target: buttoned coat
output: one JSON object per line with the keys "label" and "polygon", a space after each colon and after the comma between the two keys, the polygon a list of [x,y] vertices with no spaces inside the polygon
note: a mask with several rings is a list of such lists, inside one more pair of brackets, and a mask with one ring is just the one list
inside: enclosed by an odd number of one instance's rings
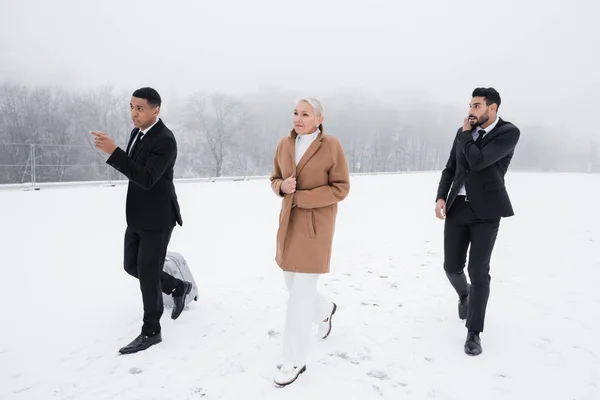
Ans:
{"label": "buttoned coat", "polygon": [[[345,153],[339,140],[335,137],[324,133],[322,129],[296,166],[295,157],[296,138],[298,134],[293,130],[279,142],[274,158],[274,167],[270,179],[272,188],[276,195],[282,197],[282,202],[276,239],[276,262],[283,271],[309,273],[329,273],[331,254],[338,207],[338,203],[346,198],[350,191],[349,171]],[[291,176],[296,176],[296,192],[292,194],[285,194],[281,192],[282,181]]]}

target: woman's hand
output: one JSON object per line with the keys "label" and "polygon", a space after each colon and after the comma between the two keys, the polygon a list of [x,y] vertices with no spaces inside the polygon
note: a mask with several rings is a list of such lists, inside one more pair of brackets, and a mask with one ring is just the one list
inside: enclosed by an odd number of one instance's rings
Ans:
{"label": "woman's hand", "polygon": [[287,194],[293,194],[296,190],[296,178],[292,175],[283,181],[281,185],[281,189],[282,193]]}

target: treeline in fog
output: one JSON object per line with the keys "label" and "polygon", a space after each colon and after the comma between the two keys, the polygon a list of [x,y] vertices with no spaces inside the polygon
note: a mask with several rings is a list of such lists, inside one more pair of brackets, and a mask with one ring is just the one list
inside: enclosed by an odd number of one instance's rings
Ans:
{"label": "treeline in fog", "polygon": [[[124,177],[104,164],[106,156],[93,148],[89,130],[101,130],[111,135],[119,146],[125,148],[132,126],[129,114],[129,100],[133,91],[120,91],[111,87],[77,91],[53,87],[33,87],[7,83],[0,86],[0,183],[48,182],[119,179]],[[236,96],[198,91],[192,95],[178,98],[169,98],[157,87],[163,98],[161,117],[175,134],[178,141],[179,153],[175,171],[178,177],[209,177],[267,175],[271,172],[274,150],[281,137],[288,134],[291,128],[294,103],[300,94],[272,88],[263,89],[251,94]],[[377,99],[360,93],[345,92],[319,97],[325,109],[324,130],[339,137],[346,151],[351,172],[389,172],[441,170],[447,160],[454,135],[467,111],[431,100],[399,99],[395,101]],[[500,107],[500,115],[521,128],[521,138],[513,162],[512,170],[569,171],[596,171],[600,169],[597,143],[583,143],[572,140],[576,132],[553,132],[531,121],[521,122],[503,114]]]}

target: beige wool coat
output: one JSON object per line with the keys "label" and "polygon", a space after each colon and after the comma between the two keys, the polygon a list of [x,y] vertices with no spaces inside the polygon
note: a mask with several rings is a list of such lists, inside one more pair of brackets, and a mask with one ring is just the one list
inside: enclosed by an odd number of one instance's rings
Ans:
{"label": "beige wool coat", "polygon": [[[272,190],[279,196],[283,197],[276,240],[276,262],[283,271],[310,273],[329,273],[332,245],[339,202],[346,198],[350,189],[348,164],[339,139],[323,133],[322,126],[321,131],[309,147],[297,165],[295,161],[295,148],[297,133],[293,129],[289,136],[283,138],[278,145],[274,159],[274,167],[270,178]],[[290,195],[281,193],[281,183],[292,175],[296,177],[296,192]]]}

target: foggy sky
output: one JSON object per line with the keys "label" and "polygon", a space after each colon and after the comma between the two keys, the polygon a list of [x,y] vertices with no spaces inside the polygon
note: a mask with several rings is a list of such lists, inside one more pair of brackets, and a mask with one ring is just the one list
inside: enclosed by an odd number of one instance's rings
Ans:
{"label": "foggy sky", "polygon": [[415,98],[444,102],[466,109],[472,89],[478,86],[495,86],[504,98],[499,115],[515,123],[561,126],[568,136],[600,137],[600,133],[592,131],[600,83],[600,31],[596,19],[600,12],[599,2],[592,0],[496,0],[492,1],[438,0],[434,1],[372,0],[209,0],[107,0],[95,2],[80,0],[0,0],[0,83],[7,82],[58,85],[74,88],[91,87],[110,83],[130,91],[141,86],[153,86],[166,97],[188,95],[198,90],[243,93],[267,85],[296,90],[315,96],[339,90],[354,89],[392,98]]}

